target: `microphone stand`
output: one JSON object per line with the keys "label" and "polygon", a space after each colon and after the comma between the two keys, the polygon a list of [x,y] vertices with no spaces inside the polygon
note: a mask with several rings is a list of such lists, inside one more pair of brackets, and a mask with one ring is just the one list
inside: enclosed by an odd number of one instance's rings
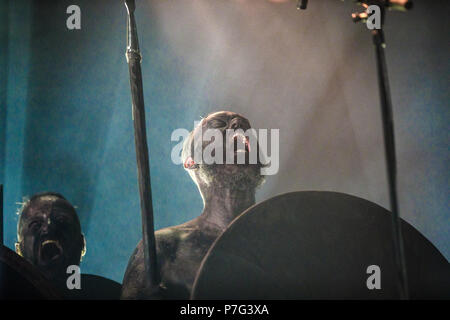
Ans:
{"label": "microphone stand", "polygon": [[[366,8],[370,5],[376,5],[380,10],[380,28],[371,30],[373,43],[375,47],[377,74],[380,100],[384,142],[389,195],[392,214],[392,225],[394,252],[397,269],[397,275],[400,299],[405,300],[409,299],[409,295],[407,271],[400,217],[398,203],[397,180],[396,155],[395,147],[393,114],[390,90],[385,53],[385,41],[383,28],[385,19],[386,9],[389,8],[405,11],[412,8],[412,1],[372,0],[363,1],[359,0],[358,2]],[[351,14],[354,22],[360,21],[365,22],[368,17],[367,12]]]}
{"label": "microphone stand", "polygon": [[[406,263],[399,211],[398,207],[396,158],[392,106],[385,54],[384,50],[386,46],[385,44],[383,28],[386,10],[387,8],[396,10],[405,11],[412,8],[412,2],[408,0],[354,0],[366,9],[371,5],[376,5],[380,10],[381,18],[381,24],[380,28],[371,30],[376,54],[376,61],[382,120],[385,151],[385,155],[390,203],[392,214],[392,227],[394,251],[400,299],[405,300],[409,299],[409,294]],[[361,13],[352,13],[353,22],[366,22],[369,17],[366,11]],[[298,0],[297,9],[306,9],[307,0]]]}
{"label": "microphone stand", "polygon": [[[378,83],[380,100],[384,142],[389,195],[392,214],[392,225],[394,252],[397,269],[397,275],[400,299],[405,300],[409,299],[407,272],[403,236],[402,238],[401,222],[398,204],[397,181],[396,154],[395,148],[394,129],[392,106],[385,54],[384,50],[386,46],[384,36],[383,28],[386,11],[386,7],[390,5],[389,0],[372,0],[368,1],[358,1],[366,8],[370,5],[375,5],[379,7],[381,16],[380,17],[381,23],[380,28],[371,30],[373,42],[375,48]],[[368,16],[366,12],[358,14],[352,14],[354,22],[362,21],[365,22]],[[407,1],[407,9],[411,8],[412,3]]]}
{"label": "microphone stand", "polygon": [[383,29],[372,30],[372,37],[375,48],[379,91],[381,106],[381,110],[385,151],[385,158],[386,162],[391,211],[392,211],[392,220],[393,238],[395,258],[397,266],[400,296],[401,300],[409,299],[408,288],[408,283],[404,248],[398,204],[396,156],[392,107],[385,55],[384,50],[385,46]]}

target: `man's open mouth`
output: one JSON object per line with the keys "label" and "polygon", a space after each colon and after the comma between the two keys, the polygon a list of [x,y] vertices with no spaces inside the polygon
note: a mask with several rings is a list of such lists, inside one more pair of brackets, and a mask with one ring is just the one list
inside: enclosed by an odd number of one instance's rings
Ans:
{"label": "man's open mouth", "polygon": [[232,140],[234,145],[233,149],[235,153],[236,154],[241,152],[248,153],[249,153],[251,149],[250,148],[249,140],[245,135],[238,133],[237,133],[233,135]]}
{"label": "man's open mouth", "polygon": [[40,250],[40,260],[46,264],[48,263],[55,262],[60,259],[63,255],[63,250],[60,244],[57,240],[46,240],[41,243]]}

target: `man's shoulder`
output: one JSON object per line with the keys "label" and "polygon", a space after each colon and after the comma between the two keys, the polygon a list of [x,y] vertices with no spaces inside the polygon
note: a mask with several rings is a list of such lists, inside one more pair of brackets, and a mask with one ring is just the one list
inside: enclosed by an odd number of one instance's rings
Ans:
{"label": "man's shoulder", "polygon": [[185,223],[178,225],[164,228],[156,231],[155,234],[156,241],[164,241],[162,242],[169,241],[173,241],[174,238],[181,238],[190,234],[198,230],[199,229],[189,223]]}
{"label": "man's shoulder", "polygon": [[[158,253],[162,253],[168,249],[175,249],[179,243],[189,237],[193,233],[198,230],[187,223],[179,225],[163,228],[155,231],[155,236],[156,248]],[[132,255],[132,260],[139,260],[143,259],[143,243],[141,239],[137,245]]]}
{"label": "man's shoulder", "polygon": [[165,228],[159,230],[155,232],[155,237],[157,249],[158,252],[163,253],[168,251],[173,252],[178,248],[180,244],[188,240],[192,235],[198,231],[198,229],[193,227],[186,224],[179,225]]}

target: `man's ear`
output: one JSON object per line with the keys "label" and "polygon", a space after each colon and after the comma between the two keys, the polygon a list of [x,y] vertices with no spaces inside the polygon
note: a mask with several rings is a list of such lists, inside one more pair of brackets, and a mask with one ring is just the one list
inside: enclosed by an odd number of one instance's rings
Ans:
{"label": "man's ear", "polygon": [[196,169],[198,168],[198,164],[196,164],[192,157],[188,156],[190,157],[187,157],[184,163],[184,168],[187,169]]}
{"label": "man's ear", "polygon": [[20,249],[20,244],[21,243],[17,242],[15,244],[15,250],[18,255],[22,256],[21,247]]}
{"label": "man's ear", "polygon": [[86,240],[83,233],[81,233],[81,238],[83,243],[82,248],[81,254],[80,261],[81,262],[83,258],[86,253]]}

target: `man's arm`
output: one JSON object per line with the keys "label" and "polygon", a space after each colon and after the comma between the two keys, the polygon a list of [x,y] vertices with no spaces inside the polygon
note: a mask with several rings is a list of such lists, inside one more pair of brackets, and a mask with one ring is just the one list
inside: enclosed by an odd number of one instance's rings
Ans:
{"label": "man's arm", "polygon": [[130,299],[134,300],[139,299],[161,299],[161,290],[154,292],[150,292],[148,288],[145,287],[145,281],[144,277],[145,273],[144,256],[142,240],[141,240],[136,247],[133,253],[130,258],[124,277],[122,286],[121,299]]}
{"label": "man's arm", "polygon": [[139,289],[143,282],[140,275],[143,275],[143,259],[139,257],[142,256],[142,241],[140,241],[133,252],[129,260],[125,274],[123,280],[122,286],[121,299],[138,299]]}

